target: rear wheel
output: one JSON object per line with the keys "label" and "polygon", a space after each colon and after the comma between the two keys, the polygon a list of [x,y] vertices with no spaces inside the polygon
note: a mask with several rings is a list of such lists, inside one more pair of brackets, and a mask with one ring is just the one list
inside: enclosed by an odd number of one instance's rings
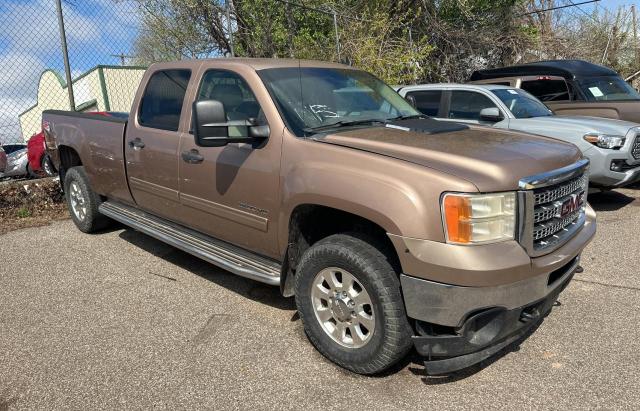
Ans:
{"label": "rear wheel", "polygon": [[407,319],[400,291],[400,284],[397,274],[383,253],[368,241],[357,234],[336,234],[328,237],[315,244],[303,254],[295,278],[296,304],[308,338],[323,355],[340,366],[360,374],[375,374],[387,369],[405,356],[411,348],[412,331]]}
{"label": "rear wheel", "polygon": [[50,159],[47,155],[44,155],[41,160],[41,169],[43,173],[47,176],[52,176],[56,174]]}
{"label": "rear wheel", "polygon": [[83,232],[90,233],[104,228],[108,226],[111,220],[99,213],[98,207],[101,202],[100,198],[90,187],[88,178],[82,166],[71,167],[66,173],[64,181],[64,190],[71,217],[76,226]]}

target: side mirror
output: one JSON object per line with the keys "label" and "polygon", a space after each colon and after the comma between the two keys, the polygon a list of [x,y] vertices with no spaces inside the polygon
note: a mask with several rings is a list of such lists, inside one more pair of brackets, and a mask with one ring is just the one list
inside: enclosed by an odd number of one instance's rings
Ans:
{"label": "side mirror", "polygon": [[498,122],[504,119],[504,118],[497,107],[489,107],[481,110],[479,115],[480,119],[480,120],[490,122]]}
{"label": "side mirror", "polygon": [[215,100],[202,100],[193,102],[192,111],[192,115],[193,131],[197,145],[208,147],[216,147],[228,144],[228,128],[225,110],[222,102]]}
{"label": "side mirror", "polygon": [[262,140],[268,138],[270,134],[270,129],[268,125],[256,125],[254,119],[246,120],[236,120],[228,121],[223,103],[216,100],[201,100],[193,103],[192,114],[193,132],[197,145],[205,147],[218,147],[237,142],[247,143],[251,143],[258,139]]}

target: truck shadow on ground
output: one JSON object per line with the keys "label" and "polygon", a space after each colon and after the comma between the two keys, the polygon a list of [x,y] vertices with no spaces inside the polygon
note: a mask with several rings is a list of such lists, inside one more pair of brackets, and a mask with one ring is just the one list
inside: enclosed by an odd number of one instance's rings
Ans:
{"label": "truck shadow on ground", "polygon": [[[296,311],[294,298],[285,298],[280,293],[279,287],[271,286],[241,277],[226,271],[198,258],[135,230],[130,228],[125,228],[119,235],[120,238],[149,253],[198,276],[214,283],[226,289],[258,303],[267,305],[281,310]],[[149,272],[154,275],[164,277],[163,273]],[[165,277],[175,282],[175,278]]]}
{"label": "truck shadow on ground", "polygon": [[635,205],[640,206],[640,200],[617,191],[608,191],[593,193],[588,195],[588,201],[595,211],[615,211],[623,208],[629,205]]}
{"label": "truck shadow on ground", "polygon": [[[110,228],[107,232],[123,229],[119,237],[137,247],[182,269],[214,283],[241,296],[260,304],[264,304],[277,309],[291,312],[291,322],[298,322],[299,318],[295,305],[294,298],[283,298],[278,287],[270,286],[232,274],[200,259],[135,230],[119,225]],[[451,383],[467,378],[481,371],[508,354],[519,351],[521,343],[527,339],[540,326],[540,322],[527,331],[524,335],[491,357],[477,364],[462,370],[443,376],[431,376],[427,375],[423,366],[425,360],[414,349],[402,360],[384,372],[372,377],[377,378],[389,377],[406,369],[413,374],[420,377],[425,385],[435,385]],[[172,281],[180,281],[162,273],[149,273]],[[347,371],[339,369],[347,374],[354,375]],[[300,329],[301,337],[304,332]]]}

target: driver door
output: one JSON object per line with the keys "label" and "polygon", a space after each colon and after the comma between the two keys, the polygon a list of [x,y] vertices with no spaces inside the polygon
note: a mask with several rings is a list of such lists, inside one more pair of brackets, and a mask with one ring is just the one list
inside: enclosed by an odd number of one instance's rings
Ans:
{"label": "driver door", "polygon": [[[272,130],[269,138],[256,144],[240,143],[230,143],[221,147],[203,147],[196,145],[194,134],[186,134],[181,137],[179,150],[180,200],[182,207],[181,220],[186,224],[214,237],[271,257],[278,255],[276,236],[279,199],[279,177],[282,130]],[[216,100],[223,103],[228,120],[246,120],[253,118],[267,125],[267,121],[255,96],[247,81],[237,73],[230,70],[210,69],[205,71],[194,100]],[[201,161],[186,160],[181,153],[197,153]]]}

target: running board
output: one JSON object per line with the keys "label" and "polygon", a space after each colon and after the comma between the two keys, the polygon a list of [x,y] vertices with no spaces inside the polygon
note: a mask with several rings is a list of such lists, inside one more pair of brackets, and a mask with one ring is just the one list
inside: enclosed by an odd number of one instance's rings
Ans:
{"label": "running board", "polygon": [[241,276],[275,286],[280,284],[281,265],[277,262],[261,256],[256,255],[238,247],[155,216],[135,208],[113,202],[107,201],[98,206],[100,213],[128,226],[231,272]]}

